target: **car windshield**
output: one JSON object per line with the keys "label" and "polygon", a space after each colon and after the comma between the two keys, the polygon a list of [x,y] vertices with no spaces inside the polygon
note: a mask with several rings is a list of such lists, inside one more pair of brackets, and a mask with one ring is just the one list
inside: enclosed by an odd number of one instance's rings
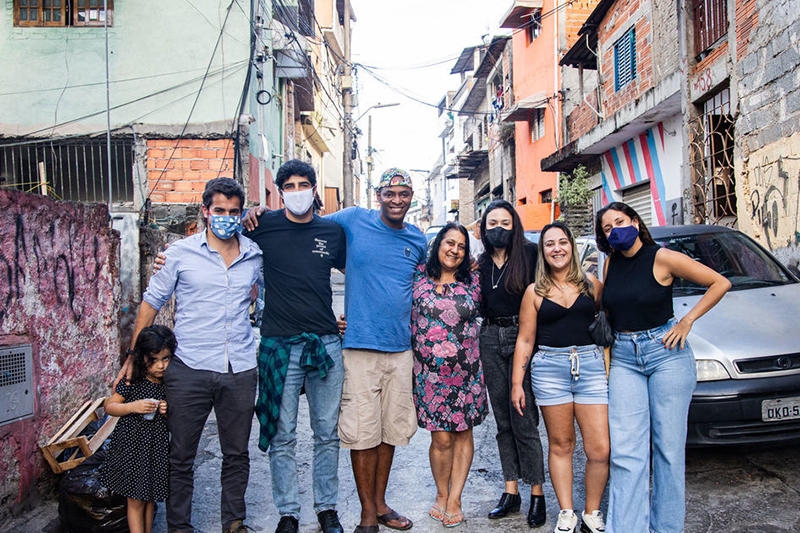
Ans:
{"label": "car windshield", "polygon": [[[712,233],[669,237],[656,239],[659,245],[681,252],[715,270],[727,278],[732,284],[731,290],[737,290],[786,284],[796,282],[781,265],[750,238],[738,232]],[[706,288],[680,278],[676,278],[673,287],[677,294],[689,294],[706,291]]]}

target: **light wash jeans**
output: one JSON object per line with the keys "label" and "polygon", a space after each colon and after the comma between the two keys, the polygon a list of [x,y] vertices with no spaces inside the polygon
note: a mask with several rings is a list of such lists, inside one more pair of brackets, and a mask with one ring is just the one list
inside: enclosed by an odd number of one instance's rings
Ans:
{"label": "light wash jeans", "polygon": [[[607,533],[680,533],[684,531],[685,507],[685,449],[688,409],[696,382],[696,369],[694,355],[687,342],[684,349],[666,349],[660,341],[676,322],[673,318],[665,325],[649,330],[630,333],[616,333],[612,353],[609,381],[609,423],[611,448],[609,501]],[[652,459],[652,496],[649,490],[651,455]]]}
{"label": "light wash jeans", "polygon": [[269,455],[272,483],[273,498],[280,515],[300,518],[299,486],[295,454],[297,421],[300,391],[304,385],[309,408],[309,416],[314,438],[314,451],[312,475],[315,513],[335,509],[338,495],[338,465],[340,444],[337,429],[344,374],[340,337],[336,335],[322,335],[321,338],[329,355],[334,361],[325,378],[320,378],[316,370],[306,372],[299,364],[303,348],[302,343],[291,346],[290,359],[282,397],[277,432],[270,444]]}

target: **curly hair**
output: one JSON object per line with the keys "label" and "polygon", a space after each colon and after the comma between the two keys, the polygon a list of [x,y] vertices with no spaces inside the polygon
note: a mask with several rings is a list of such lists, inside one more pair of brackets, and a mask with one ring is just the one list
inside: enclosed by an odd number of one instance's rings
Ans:
{"label": "curly hair", "polygon": [[426,274],[432,279],[436,280],[440,279],[442,272],[441,263],[438,256],[438,253],[445,235],[451,230],[457,230],[464,236],[465,242],[465,254],[464,258],[456,270],[455,277],[458,282],[467,282],[470,278],[470,263],[469,259],[470,255],[469,238],[468,233],[465,227],[457,222],[450,222],[441,229],[433,241],[431,248],[431,252],[426,264]]}
{"label": "curly hair", "polygon": [[294,159],[288,161],[281,165],[276,174],[275,183],[278,189],[282,189],[284,182],[292,176],[299,176],[307,178],[312,186],[313,188],[317,183],[316,174],[314,168],[309,164],[301,160]]}
{"label": "curly hair", "polygon": [[155,325],[144,328],[139,334],[133,350],[132,359],[132,365],[131,382],[139,381],[145,378],[148,368],[153,364],[153,356],[166,349],[173,355],[177,346],[177,341],[172,331],[168,327],[161,325]]}
{"label": "curly hair", "polygon": [[639,229],[639,237],[643,244],[655,244],[655,243],[646,225],[636,211],[628,205],[622,202],[613,202],[597,211],[595,218],[595,235],[597,248],[602,252],[610,255],[614,250],[609,243],[605,233],[602,228],[602,217],[606,212],[611,210],[621,212],[627,216],[633,221],[637,221]]}

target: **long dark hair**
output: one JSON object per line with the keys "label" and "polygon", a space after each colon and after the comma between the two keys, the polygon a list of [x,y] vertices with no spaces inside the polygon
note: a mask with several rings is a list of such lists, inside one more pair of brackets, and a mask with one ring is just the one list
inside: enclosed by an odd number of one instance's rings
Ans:
{"label": "long dark hair", "polygon": [[137,338],[135,346],[133,350],[131,381],[134,382],[144,379],[147,373],[147,370],[153,362],[153,355],[157,354],[166,348],[172,356],[177,346],[177,341],[172,331],[168,327],[161,325],[154,325],[142,329]]}
{"label": "long dark hair", "polygon": [[512,216],[512,234],[509,243],[506,247],[507,263],[504,287],[509,293],[522,294],[529,284],[531,268],[526,259],[524,248],[526,240],[524,236],[524,231],[521,220],[513,206],[507,200],[496,200],[490,203],[483,215],[480,228],[481,238],[485,250],[480,259],[481,264],[488,264],[487,261],[492,261],[491,257],[495,249],[488,241],[486,237],[487,225],[487,217],[492,210],[499,209],[504,209]]}
{"label": "long dark hair", "polygon": [[634,209],[627,204],[620,202],[613,202],[597,211],[595,219],[595,234],[597,247],[602,253],[610,254],[614,251],[607,239],[602,227],[602,217],[607,211],[612,210],[621,212],[629,217],[633,221],[637,221],[639,229],[639,237],[643,244],[655,244],[655,243],[645,223]]}
{"label": "long dark hair", "polygon": [[438,255],[439,249],[445,236],[449,231],[454,229],[459,231],[464,236],[465,242],[465,254],[464,258],[457,268],[455,275],[456,280],[463,283],[468,281],[470,277],[470,267],[469,260],[470,256],[469,237],[466,228],[457,222],[450,222],[443,227],[439,232],[432,243],[431,252],[426,264],[426,274],[432,279],[440,279],[442,272],[441,264]]}

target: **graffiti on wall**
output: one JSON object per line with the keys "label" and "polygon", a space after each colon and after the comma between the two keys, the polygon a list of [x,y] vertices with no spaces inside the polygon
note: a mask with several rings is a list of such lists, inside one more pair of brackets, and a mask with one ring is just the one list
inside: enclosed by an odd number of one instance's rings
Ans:
{"label": "graffiti on wall", "polygon": [[14,208],[14,204],[6,204],[8,209],[2,215],[4,227],[8,228],[0,237],[0,326],[17,305],[31,306],[33,301],[39,301],[48,312],[59,316],[61,320],[79,322],[100,297],[98,280],[105,260],[100,257],[107,254],[96,227],[68,221],[53,215],[48,221],[45,217],[49,210],[38,210],[33,213]]}
{"label": "graffiti on wall", "polygon": [[748,204],[752,223],[761,228],[768,247],[773,250],[794,244],[800,244],[800,193],[800,156],[780,156],[775,159],[764,156],[761,161],[750,169],[750,194]]}

